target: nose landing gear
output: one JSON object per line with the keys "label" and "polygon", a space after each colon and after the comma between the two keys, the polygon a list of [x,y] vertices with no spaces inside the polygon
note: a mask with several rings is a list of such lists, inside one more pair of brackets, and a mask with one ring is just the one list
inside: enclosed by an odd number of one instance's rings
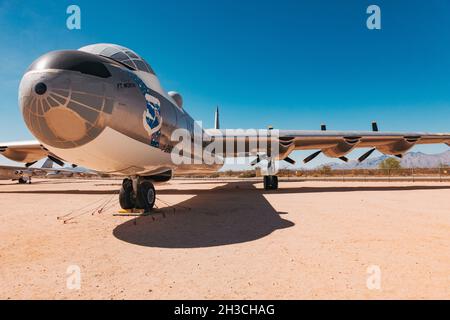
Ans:
{"label": "nose landing gear", "polygon": [[135,208],[135,196],[133,190],[133,184],[131,179],[124,179],[122,183],[122,186],[119,193],[119,200],[121,208],[125,210],[130,210]]}
{"label": "nose landing gear", "polygon": [[156,192],[152,182],[143,178],[136,178],[130,179],[128,178],[123,180],[122,186],[119,195],[119,201],[122,209],[126,210],[139,209],[143,209],[147,212],[150,212],[153,208],[155,203],[156,197]]}
{"label": "nose landing gear", "polygon": [[138,187],[136,201],[136,207],[139,209],[145,209],[146,213],[152,210],[154,206],[156,198],[156,191],[153,185],[150,181],[146,180],[144,180],[138,184]]}

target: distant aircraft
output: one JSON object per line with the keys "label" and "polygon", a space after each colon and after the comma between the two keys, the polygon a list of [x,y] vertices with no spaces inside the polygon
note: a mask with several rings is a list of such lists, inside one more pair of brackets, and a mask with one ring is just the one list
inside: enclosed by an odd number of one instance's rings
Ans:
{"label": "distant aircraft", "polygon": [[[0,143],[0,152],[10,159],[21,162],[30,163],[49,156],[56,161],[65,161],[106,173],[125,177],[120,193],[120,203],[123,209],[139,208],[149,210],[154,206],[156,195],[153,183],[171,179],[173,170],[182,173],[215,172],[222,167],[224,157],[245,156],[256,156],[253,166],[262,161],[267,162],[267,174],[264,178],[264,189],[278,189],[278,184],[274,164],[278,161],[296,162],[288,157],[293,150],[318,150],[303,161],[308,162],[321,153],[347,162],[346,155],[356,148],[372,148],[358,159],[363,162],[375,149],[387,155],[401,156],[417,144],[450,143],[450,134],[433,134],[421,132],[379,132],[375,122],[371,131],[327,131],[325,125],[318,131],[283,130],[251,131],[244,134],[238,132],[219,129],[218,113],[216,117],[216,129],[201,130],[201,152],[215,161],[209,162],[204,159],[190,163],[177,163],[173,157],[179,147],[179,141],[174,141],[173,136],[180,128],[195,136],[197,125],[183,108],[183,100],[180,94],[164,90],[150,65],[132,50],[112,44],[95,44],[76,50],[50,52],[39,58],[31,65],[22,79],[19,91],[19,102],[25,123],[38,141],[19,143]],[[197,160],[198,151],[183,147],[182,155]],[[210,149],[211,141],[222,148]],[[238,147],[244,145],[244,152]]]}
{"label": "distant aircraft", "polygon": [[23,168],[24,167],[8,166],[0,166],[0,180],[11,180],[15,181],[17,180],[19,184],[24,184],[26,183],[31,184],[31,177],[36,176],[46,176],[53,164],[53,160],[47,159],[41,168],[31,168],[30,166]]}
{"label": "distant aircraft", "polygon": [[42,167],[38,168],[34,168],[29,165],[33,165],[28,163],[26,167],[8,166],[0,166],[0,180],[11,180],[15,181],[17,180],[19,184],[24,184],[26,183],[31,184],[31,177],[54,178],[61,178],[84,177],[102,177],[104,176],[92,170],[80,167],[68,168],[53,168],[53,162],[51,159],[47,159],[44,163]]}

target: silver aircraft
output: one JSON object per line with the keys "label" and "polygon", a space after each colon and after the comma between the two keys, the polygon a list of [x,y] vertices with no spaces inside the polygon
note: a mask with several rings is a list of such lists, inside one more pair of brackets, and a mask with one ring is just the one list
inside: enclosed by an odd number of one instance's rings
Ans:
{"label": "silver aircraft", "polygon": [[44,163],[41,168],[34,168],[30,166],[35,163],[30,163],[26,167],[8,166],[0,166],[0,180],[7,180],[18,181],[19,184],[24,184],[26,183],[31,184],[31,178],[36,176],[43,177],[47,176],[48,174],[52,172],[53,160],[47,159]]}
{"label": "silver aircraft", "polygon": [[107,175],[100,174],[92,170],[76,166],[63,168],[53,168],[53,161],[49,157],[40,168],[31,167],[35,162],[31,163],[27,163],[25,167],[13,166],[0,166],[0,180],[7,180],[18,181],[19,184],[32,184],[32,177],[49,178],[56,178],[54,179],[62,178],[85,177],[107,177]]}
{"label": "silver aircraft", "polygon": [[[19,104],[25,123],[37,140],[23,143],[0,143],[0,151],[5,157],[19,162],[30,163],[46,157],[83,166],[105,174],[124,176],[119,202],[124,209],[139,208],[149,210],[154,206],[156,195],[153,183],[170,180],[173,172],[184,173],[214,172],[222,168],[224,157],[247,156],[257,156],[252,164],[267,163],[267,173],[264,177],[264,189],[278,189],[278,180],[272,167],[279,161],[295,163],[289,156],[293,150],[318,150],[304,160],[308,162],[321,153],[347,162],[346,155],[356,148],[372,148],[358,159],[363,162],[375,149],[385,154],[400,157],[417,144],[450,143],[450,134],[433,134],[422,132],[379,132],[375,122],[371,131],[327,131],[325,125],[318,131],[282,130],[250,131],[243,134],[239,132],[219,129],[218,115],[216,119],[216,128],[205,130],[200,128],[202,153],[215,161],[207,161],[201,156],[199,162],[193,147],[183,148],[182,155],[197,161],[189,162],[174,162],[173,154],[178,152],[179,137],[176,133],[181,129],[195,136],[196,124],[183,107],[183,100],[180,94],[164,90],[151,66],[132,50],[113,44],[95,44],[76,50],[50,52],[37,59],[29,68],[23,77],[19,91]],[[216,148],[209,148],[213,141]]]}

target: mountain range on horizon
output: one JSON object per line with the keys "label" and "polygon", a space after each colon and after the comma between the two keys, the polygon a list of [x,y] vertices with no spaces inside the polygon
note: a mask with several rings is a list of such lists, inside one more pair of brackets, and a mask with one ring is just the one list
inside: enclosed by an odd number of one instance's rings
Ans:
{"label": "mountain range on horizon", "polygon": [[[404,155],[403,159],[399,159],[403,168],[436,168],[441,166],[446,165],[450,166],[450,150],[439,154],[427,154],[420,152],[410,152]],[[361,163],[356,160],[352,160],[347,163],[343,163],[333,162],[322,164],[316,168],[321,168],[325,166],[329,166],[333,169],[375,169],[379,167],[380,163],[390,157],[390,156],[383,155],[378,157],[369,158]]]}

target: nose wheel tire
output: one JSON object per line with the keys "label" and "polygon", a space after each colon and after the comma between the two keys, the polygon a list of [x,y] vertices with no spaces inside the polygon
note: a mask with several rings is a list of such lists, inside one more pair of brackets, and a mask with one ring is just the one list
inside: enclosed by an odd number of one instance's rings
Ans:
{"label": "nose wheel tire", "polygon": [[278,177],[276,176],[264,176],[264,189],[267,190],[277,190],[278,188]]}
{"label": "nose wheel tire", "polygon": [[120,206],[125,210],[140,209],[144,209],[147,213],[153,209],[156,199],[156,192],[154,187],[152,183],[148,180],[144,180],[138,181],[136,193],[134,190],[133,185],[133,181],[130,179],[124,179],[120,190],[119,197]]}
{"label": "nose wheel tire", "polygon": [[120,190],[119,197],[120,206],[124,209],[126,210],[130,210],[135,208],[135,203],[133,193],[133,187],[132,180],[130,179],[124,179]]}
{"label": "nose wheel tire", "polygon": [[146,212],[148,212],[152,210],[154,206],[156,199],[156,193],[155,189],[153,185],[150,181],[146,181],[144,180],[139,184],[137,192],[137,208],[146,210]]}

